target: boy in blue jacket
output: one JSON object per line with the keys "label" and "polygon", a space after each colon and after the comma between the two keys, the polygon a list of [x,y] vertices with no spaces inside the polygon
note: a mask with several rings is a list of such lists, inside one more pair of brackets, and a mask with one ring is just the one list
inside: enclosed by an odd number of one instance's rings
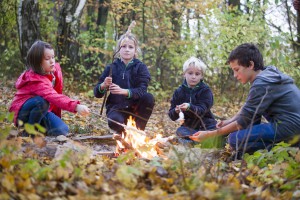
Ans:
{"label": "boy in blue jacket", "polygon": [[[237,80],[243,84],[250,83],[251,85],[249,93],[246,102],[237,114],[230,119],[222,121],[217,124],[218,129],[209,131],[199,131],[189,138],[198,141],[202,141],[212,136],[229,134],[228,141],[230,145],[237,153],[239,157],[245,152],[251,153],[259,149],[270,149],[275,143],[283,141],[287,142],[294,138],[300,136],[300,91],[294,83],[293,79],[279,71],[276,67],[272,66],[264,67],[263,59],[262,55],[256,46],[250,43],[245,43],[237,47],[231,52],[227,61],[232,69]],[[260,123],[262,115],[269,123]]]}
{"label": "boy in blue jacket", "polygon": [[196,132],[200,130],[210,130],[216,128],[216,121],[210,109],[212,108],[213,104],[213,95],[211,90],[203,81],[203,76],[206,69],[206,65],[202,61],[195,57],[191,57],[184,63],[183,67],[183,71],[185,79],[182,85],[177,89],[175,91],[171,100],[171,106],[169,110],[169,117],[174,121],[179,118],[179,114],[181,111],[184,115],[184,121],[182,125],[177,129],[176,134],[179,138],[178,142],[185,144],[192,144],[193,142],[188,136],[192,135]]}

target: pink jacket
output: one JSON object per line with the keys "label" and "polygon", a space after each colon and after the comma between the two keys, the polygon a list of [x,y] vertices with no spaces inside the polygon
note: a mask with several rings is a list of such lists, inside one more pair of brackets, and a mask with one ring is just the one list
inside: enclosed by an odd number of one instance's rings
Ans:
{"label": "pink jacket", "polygon": [[60,65],[57,62],[55,65],[54,77],[55,75],[55,87],[52,86],[52,79],[53,79],[52,75],[41,75],[34,72],[31,69],[24,71],[18,79],[15,85],[17,90],[11,105],[9,111],[15,113],[14,118],[14,123],[17,124],[17,117],[20,110],[23,105],[28,99],[36,96],[40,96],[49,102],[50,106],[49,108],[49,112],[51,111],[57,115],[57,116],[61,117],[61,109],[76,113],[75,112],[76,106],[80,103],[78,100],[74,100],[62,94],[63,84],[63,79]]}

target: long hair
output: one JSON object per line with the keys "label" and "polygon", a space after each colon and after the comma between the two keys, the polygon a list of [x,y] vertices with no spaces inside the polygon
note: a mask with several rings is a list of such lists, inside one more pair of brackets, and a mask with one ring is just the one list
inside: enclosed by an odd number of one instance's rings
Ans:
{"label": "long hair", "polygon": [[53,47],[48,43],[38,40],[31,46],[27,54],[26,61],[26,65],[27,69],[31,69],[36,73],[40,74],[44,74],[44,71],[41,65],[42,61],[44,57],[44,50],[47,49],[53,49]]}
{"label": "long hair", "polygon": [[133,34],[131,32],[134,27],[135,27],[136,23],[135,21],[132,21],[125,34],[121,35],[121,36],[118,41],[116,46],[115,51],[114,58],[119,58],[120,56],[119,52],[123,44],[128,40],[132,40],[134,43],[136,49],[136,53],[134,57],[135,57],[136,59],[141,52],[141,48],[140,50],[139,43],[137,37]]}

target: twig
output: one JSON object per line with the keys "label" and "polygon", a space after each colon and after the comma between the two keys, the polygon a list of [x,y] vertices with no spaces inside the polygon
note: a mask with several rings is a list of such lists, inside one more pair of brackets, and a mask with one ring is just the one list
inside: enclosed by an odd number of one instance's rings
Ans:
{"label": "twig", "polygon": [[102,136],[86,136],[71,138],[74,140],[86,140],[90,139],[97,140],[113,140],[113,135],[104,135]]}
{"label": "twig", "polygon": [[92,111],[91,113],[99,117],[104,118],[120,126],[121,126],[126,130],[132,130],[142,135],[148,136],[147,135],[145,132],[134,127],[128,126],[120,123],[105,116],[100,115]]}

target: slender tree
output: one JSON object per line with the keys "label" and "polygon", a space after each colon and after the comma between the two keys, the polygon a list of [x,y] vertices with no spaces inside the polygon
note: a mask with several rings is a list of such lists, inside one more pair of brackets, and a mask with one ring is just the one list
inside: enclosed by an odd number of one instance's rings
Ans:
{"label": "slender tree", "polygon": [[294,46],[296,47],[298,54],[299,58],[300,56],[300,0],[293,0],[293,6],[297,13],[297,24],[296,22],[297,26],[297,40],[296,44],[294,41]]}
{"label": "slender tree", "polygon": [[59,59],[66,58],[67,62],[65,67],[69,69],[69,66],[74,66],[80,62],[80,58],[78,54],[79,52],[79,44],[77,38],[79,34],[80,26],[80,20],[86,0],[65,0],[62,7],[60,11],[59,23],[58,27],[57,50],[57,55]]}
{"label": "slender tree", "polygon": [[19,3],[17,13],[18,20],[17,18],[18,29],[19,39],[19,44],[22,60],[25,63],[27,52],[32,44],[36,41],[36,40],[41,38],[39,21],[40,13],[38,1],[34,0],[20,0]]}

